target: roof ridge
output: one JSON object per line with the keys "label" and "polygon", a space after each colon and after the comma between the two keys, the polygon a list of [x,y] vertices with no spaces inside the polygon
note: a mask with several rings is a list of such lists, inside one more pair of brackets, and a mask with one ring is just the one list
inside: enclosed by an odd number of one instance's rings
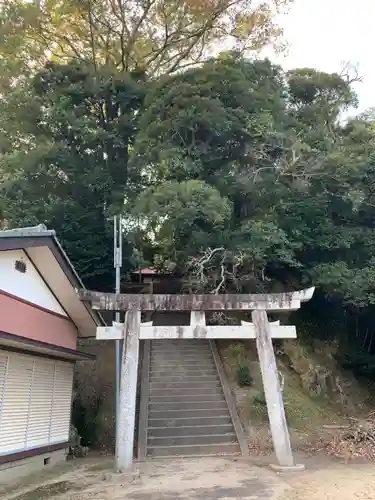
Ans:
{"label": "roof ridge", "polygon": [[26,227],[9,229],[0,231],[0,237],[11,237],[32,236],[56,236],[55,230],[48,230],[45,224],[38,224],[40,225]]}

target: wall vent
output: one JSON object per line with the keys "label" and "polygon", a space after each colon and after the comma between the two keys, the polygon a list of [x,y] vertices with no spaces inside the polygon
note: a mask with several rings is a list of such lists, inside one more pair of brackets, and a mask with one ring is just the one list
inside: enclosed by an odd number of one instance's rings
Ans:
{"label": "wall vent", "polygon": [[26,273],[26,263],[24,261],[20,260],[16,260],[15,263],[15,269],[20,272],[22,273]]}

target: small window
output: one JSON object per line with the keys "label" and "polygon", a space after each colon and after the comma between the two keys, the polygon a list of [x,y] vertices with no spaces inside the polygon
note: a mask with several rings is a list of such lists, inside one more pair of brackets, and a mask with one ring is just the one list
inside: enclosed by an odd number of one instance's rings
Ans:
{"label": "small window", "polygon": [[50,465],[50,462],[51,458],[49,457],[45,458],[44,459],[44,464],[45,466]]}
{"label": "small window", "polygon": [[15,269],[20,272],[22,273],[26,273],[26,263],[21,260],[16,260],[15,263]]}

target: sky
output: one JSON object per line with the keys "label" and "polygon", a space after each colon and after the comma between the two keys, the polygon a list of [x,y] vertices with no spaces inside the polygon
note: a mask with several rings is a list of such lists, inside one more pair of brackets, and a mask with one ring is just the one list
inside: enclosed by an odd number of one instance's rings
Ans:
{"label": "sky", "polygon": [[355,114],[375,105],[375,0],[296,0],[289,13],[281,18],[280,23],[284,29],[284,34],[289,47],[285,55],[271,57],[287,69],[298,67],[311,67],[329,72],[340,72],[343,63],[350,62],[358,66],[359,73],[363,81],[355,85],[355,89],[359,97],[359,108],[349,114]]}

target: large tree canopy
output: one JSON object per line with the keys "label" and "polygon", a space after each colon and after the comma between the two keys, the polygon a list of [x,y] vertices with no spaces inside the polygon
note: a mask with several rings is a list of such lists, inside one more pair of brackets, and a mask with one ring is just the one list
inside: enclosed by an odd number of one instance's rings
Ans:
{"label": "large tree canopy", "polygon": [[213,51],[229,46],[247,50],[258,50],[268,43],[278,41],[282,30],[275,24],[275,14],[293,1],[291,0],[265,0],[259,3],[252,0],[42,0],[8,0],[0,3],[0,74],[5,85],[13,77],[26,74],[49,60],[64,62],[74,59],[85,62],[89,61],[97,67],[104,64],[124,72],[139,67],[158,74],[175,71],[187,65],[203,61]]}
{"label": "large tree canopy", "polygon": [[105,66],[74,62],[63,65],[51,63],[8,93],[1,103],[4,112],[0,114],[0,165],[3,224],[15,226],[44,222],[57,231],[87,285],[93,288],[110,289],[113,284],[111,223],[110,215],[124,209],[125,271],[140,263],[157,266],[190,278],[189,288],[214,292],[231,291],[252,292],[316,284],[333,309],[338,304],[345,309],[345,321],[361,318],[364,333],[357,336],[358,343],[371,350],[372,336],[367,333],[375,297],[375,248],[374,199],[375,120],[371,112],[342,124],[340,114],[357,101],[349,82],[336,74],[328,74],[306,68],[285,72],[267,60],[245,59],[237,52],[228,52],[195,68],[176,74],[147,77],[143,71],[121,71]]}
{"label": "large tree canopy", "polygon": [[[312,278],[320,281],[319,268],[327,278],[322,266],[322,248],[338,249],[352,239],[349,228],[339,235],[331,213],[344,203],[349,211],[354,209],[350,196],[354,196],[353,177],[358,174],[346,164],[342,174],[333,163],[347,143],[346,132],[340,128],[338,121],[339,113],[356,100],[348,84],[341,77],[306,69],[292,71],[286,74],[268,61],[248,61],[232,53],[220,59],[207,62],[201,68],[163,79],[152,86],[146,97],[139,119],[139,128],[131,160],[134,165],[147,165],[147,181],[154,186],[141,196],[132,212],[153,221],[155,250],[178,269],[187,271],[193,258],[195,273],[202,275],[202,261],[215,282],[210,284],[215,290],[219,280],[223,290],[228,286],[243,291],[265,290],[271,286],[276,278],[292,276],[300,282]],[[165,211],[181,188],[194,179],[201,182],[200,186],[216,190],[217,215],[228,202],[232,214],[226,217],[226,225],[217,232],[210,230],[205,242],[196,236],[199,224],[194,214],[187,210]],[[171,239],[177,227],[189,227],[189,244],[182,238]],[[190,202],[177,194],[177,198],[189,206],[197,206],[192,195]],[[174,190],[164,188],[172,181]],[[166,227],[169,232],[169,240],[165,238]],[[205,207],[202,202],[200,210],[204,213]],[[339,186],[346,177],[346,185]],[[211,274],[211,266],[218,270]],[[159,232],[155,238],[155,227]]]}

